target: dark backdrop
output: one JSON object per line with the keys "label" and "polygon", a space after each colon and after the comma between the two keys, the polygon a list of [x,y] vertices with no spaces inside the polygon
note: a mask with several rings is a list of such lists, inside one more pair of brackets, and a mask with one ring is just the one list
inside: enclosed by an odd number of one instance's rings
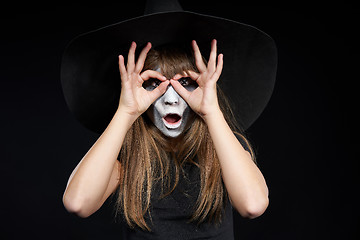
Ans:
{"label": "dark backdrop", "polygon": [[[359,222],[357,189],[358,159],[351,154],[355,147],[353,116],[358,110],[356,101],[358,76],[355,72],[358,65],[354,38],[358,27],[354,22],[359,9],[349,5],[325,6],[316,9],[312,6],[283,8],[266,5],[236,5],[230,1],[222,1],[212,4],[207,1],[187,1],[180,1],[186,10],[228,18],[255,26],[272,36],[277,44],[279,57],[277,81],[273,95],[264,113],[247,132],[256,149],[259,166],[266,178],[270,193],[270,206],[261,217],[251,220],[243,219],[235,212],[235,235],[237,239],[357,239]],[[120,227],[113,222],[113,212],[109,201],[94,215],[86,219],[81,219],[67,213],[62,204],[62,197],[69,175],[78,162],[99,136],[81,126],[70,113],[63,98],[59,75],[62,52],[71,39],[79,34],[126,19],[142,15],[145,1],[134,1],[126,5],[120,4],[63,4],[51,2],[46,5],[30,3],[23,5],[14,4],[2,7],[1,24],[1,72],[1,147],[2,151],[1,172],[1,235],[7,239],[18,239],[30,236],[39,239],[120,239]]]}

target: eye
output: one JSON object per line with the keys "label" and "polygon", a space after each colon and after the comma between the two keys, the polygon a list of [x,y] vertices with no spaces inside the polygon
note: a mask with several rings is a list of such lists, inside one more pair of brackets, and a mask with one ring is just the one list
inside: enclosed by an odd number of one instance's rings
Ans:
{"label": "eye", "polygon": [[195,90],[198,86],[197,82],[188,77],[185,77],[178,80],[178,82],[185,88],[189,91],[191,91]]}
{"label": "eye", "polygon": [[181,86],[185,86],[184,87],[189,85],[190,83],[190,81],[191,79],[187,77],[188,78],[182,78],[177,81],[181,84],[183,85]]}
{"label": "eye", "polygon": [[144,81],[144,82],[142,86],[143,86],[143,88],[149,91],[152,91],[153,90],[161,84],[161,81],[157,79],[150,79],[146,81]]}
{"label": "eye", "polygon": [[151,83],[150,81],[151,86],[155,88],[161,84],[161,81],[157,79],[151,79]]}

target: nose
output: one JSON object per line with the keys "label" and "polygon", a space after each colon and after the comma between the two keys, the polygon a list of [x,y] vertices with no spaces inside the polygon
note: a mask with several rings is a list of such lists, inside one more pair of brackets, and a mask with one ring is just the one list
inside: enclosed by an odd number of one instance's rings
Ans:
{"label": "nose", "polygon": [[174,90],[172,86],[169,86],[167,90],[163,96],[163,100],[166,105],[175,105],[179,103],[179,99],[180,97],[176,91]]}

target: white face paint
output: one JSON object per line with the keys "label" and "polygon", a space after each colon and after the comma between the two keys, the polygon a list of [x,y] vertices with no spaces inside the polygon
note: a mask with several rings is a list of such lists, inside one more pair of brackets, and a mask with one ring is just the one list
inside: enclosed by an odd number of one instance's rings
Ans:
{"label": "white face paint", "polygon": [[174,138],[179,136],[184,130],[188,120],[189,116],[190,109],[188,105],[178,94],[173,88],[172,86],[169,86],[166,92],[154,102],[147,112],[147,113],[154,124],[165,136]]}
{"label": "white face paint", "polygon": [[[190,108],[186,102],[174,89],[170,84],[165,93],[154,102],[149,108],[146,112],[154,124],[165,136],[174,138],[179,136],[184,130],[188,122],[191,112]],[[183,78],[178,80],[187,90],[192,91],[197,87],[194,81],[187,78]],[[160,82],[159,80],[152,80],[150,79],[145,82],[147,86],[144,86],[149,92],[158,86]]]}

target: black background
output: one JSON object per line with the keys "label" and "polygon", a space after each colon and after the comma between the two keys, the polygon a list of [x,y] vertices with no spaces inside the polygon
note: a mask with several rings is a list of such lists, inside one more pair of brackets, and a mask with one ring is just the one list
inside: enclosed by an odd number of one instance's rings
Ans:
{"label": "black background", "polygon": [[[227,18],[255,26],[272,36],[277,45],[279,56],[277,80],[273,95],[263,114],[248,131],[248,136],[256,148],[259,166],[266,178],[270,193],[270,204],[267,210],[261,217],[251,220],[243,219],[235,212],[235,239],[357,239],[359,223],[358,170],[358,158],[353,155],[358,142],[353,119],[359,108],[355,100],[358,95],[358,56],[355,52],[355,35],[358,30],[356,19],[359,9],[349,5],[290,7],[285,8],[269,5],[237,5],[232,1],[220,1],[213,3],[206,1],[179,1],[185,10]],[[112,204],[108,201],[98,212],[85,220],[68,214],[62,204],[62,195],[69,176],[78,162],[99,136],[81,126],[67,109],[60,82],[60,65],[62,53],[71,39],[82,33],[130,18],[142,15],[145,1],[111,4],[102,1],[95,4],[70,4],[50,2],[45,4],[28,3],[24,5],[13,4],[2,8],[1,21],[1,72],[1,147],[2,151],[1,172],[1,239],[18,239],[31,236],[40,239],[120,239],[120,228],[113,220]]]}

